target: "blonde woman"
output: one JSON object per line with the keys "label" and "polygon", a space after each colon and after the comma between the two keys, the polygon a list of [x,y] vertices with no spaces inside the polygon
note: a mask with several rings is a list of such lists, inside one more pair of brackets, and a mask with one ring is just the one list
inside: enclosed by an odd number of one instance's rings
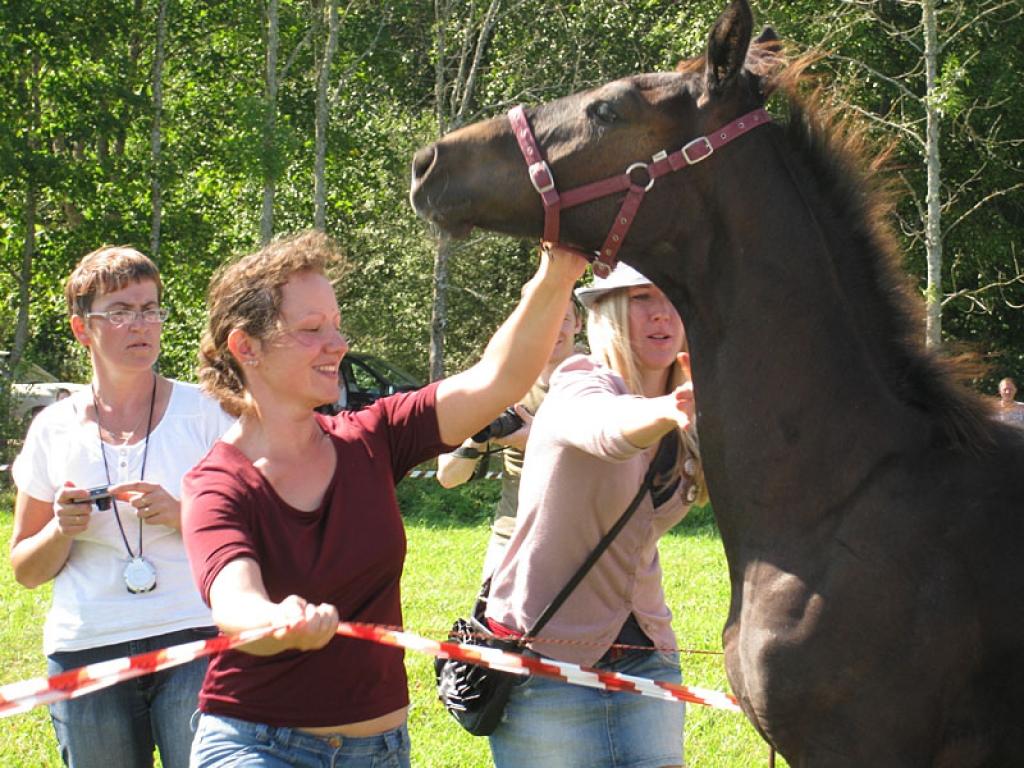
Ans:
{"label": "blonde woman", "polygon": [[[486,617],[493,632],[511,638],[527,631],[623,512],[636,493],[663,437],[670,434],[673,448],[638,510],[530,647],[543,656],[648,678],[681,682],[677,647],[662,589],[656,541],[676,524],[701,495],[702,479],[692,420],[692,391],[689,384],[684,331],[680,317],[665,295],[641,274],[621,263],[609,276],[575,292],[588,311],[588,334],[592,355],[570,357],[553,373],[549,392],[534,421],[520,487],[519,516],[509,547],[494,576]],[[657,768],[682,765],[684,706],[624,693],[611,694],[533,676],[514,686],[502,721],[489,739],[496,768],[542,765],[548,768]]]}

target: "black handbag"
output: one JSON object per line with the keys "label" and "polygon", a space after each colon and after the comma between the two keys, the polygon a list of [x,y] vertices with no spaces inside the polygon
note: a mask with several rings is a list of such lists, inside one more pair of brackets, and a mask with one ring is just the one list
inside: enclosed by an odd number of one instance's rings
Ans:
{"label": "black handbag", "polygon": [[[444,707],[465,730],[475,736],[489,736],[500,722],[513,684],[521,676],[460,660],[436,658],[434,662],[437,695]],[[578,585],[629,520],[654,482],[654,478],[668,454],[674,454],[674,434],[670,433],[661,443],[639,490],[617,522],[605,535],[574,575],[551,602],[526,634],[516,639],[499,638],[490,631],[485,618],[486,605],[490,589],[490,576],[484,581],[470,617],[456,620],[448,636],[449,641],[529,653],[525,646],[529,640],[536,637]]]}
{"label": "black handbag", "polygon": [[[435,658],[434,662],[437,696],[447,710],[466,731],[475,736],[486,736],[492,733],[500,721],[513,683],[518,676],[486,667],[452,659]],[[490,583],[490,577],[483,584],[470,617],[456,619],[448,635],[448,641],[516,651],[521,650],[520,642],[498,638],[488,628],[484,615]]]}

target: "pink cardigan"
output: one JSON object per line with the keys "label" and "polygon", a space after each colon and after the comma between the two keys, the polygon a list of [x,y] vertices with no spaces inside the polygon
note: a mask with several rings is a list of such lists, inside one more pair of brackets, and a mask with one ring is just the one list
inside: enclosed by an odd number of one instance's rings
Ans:
{"label": "pink cardigan", "polygon": [[[566,360],[551,377],[550,390],[533,423],[521,480],[516,528],[504,558],[494,576],[486,617],[520,633],[527,630],[571,577],[607,531],[618,520],[639,488],[656,448],[641,450],[631,445],[609,419],[621,398],[632,398],[620,376],[587,357],[578,354]],[[683,518],[690,507],[685,500],[690,481],[686,476],[674,496],[656,510],[648,493],[633,517],[541,633],[544,639],[530,644],[540,654],[568,662],[591,665],[607,651],[631,611],[648,637],[660,648],[677,647],[662,587],[657,540]]]}

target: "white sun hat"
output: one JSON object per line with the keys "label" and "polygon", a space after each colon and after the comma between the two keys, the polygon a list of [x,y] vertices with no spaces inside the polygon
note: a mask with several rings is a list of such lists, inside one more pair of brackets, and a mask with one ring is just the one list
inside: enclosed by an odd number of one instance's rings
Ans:
{"label": "white sun hat", "polygon": [[588,309],[592,309],[595,303],[610,291],[622,288],[654,284],[649,279],[625,263],[619,262],[611,272],[608,277],[602,278],[595,275],[590,285],[575,289],[575,297]]}

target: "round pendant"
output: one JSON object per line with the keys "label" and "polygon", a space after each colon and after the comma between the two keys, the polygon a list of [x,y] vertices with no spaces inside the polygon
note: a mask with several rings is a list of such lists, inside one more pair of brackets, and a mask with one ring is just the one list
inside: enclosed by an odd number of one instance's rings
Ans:
{"label": "round pendant", "polygon": [[136,594],[150,592],[156,587],[157,579],[155,567],[147,560],[140,556],[132,558],[125,567],[123,577],[127,590],[131,593]]}

